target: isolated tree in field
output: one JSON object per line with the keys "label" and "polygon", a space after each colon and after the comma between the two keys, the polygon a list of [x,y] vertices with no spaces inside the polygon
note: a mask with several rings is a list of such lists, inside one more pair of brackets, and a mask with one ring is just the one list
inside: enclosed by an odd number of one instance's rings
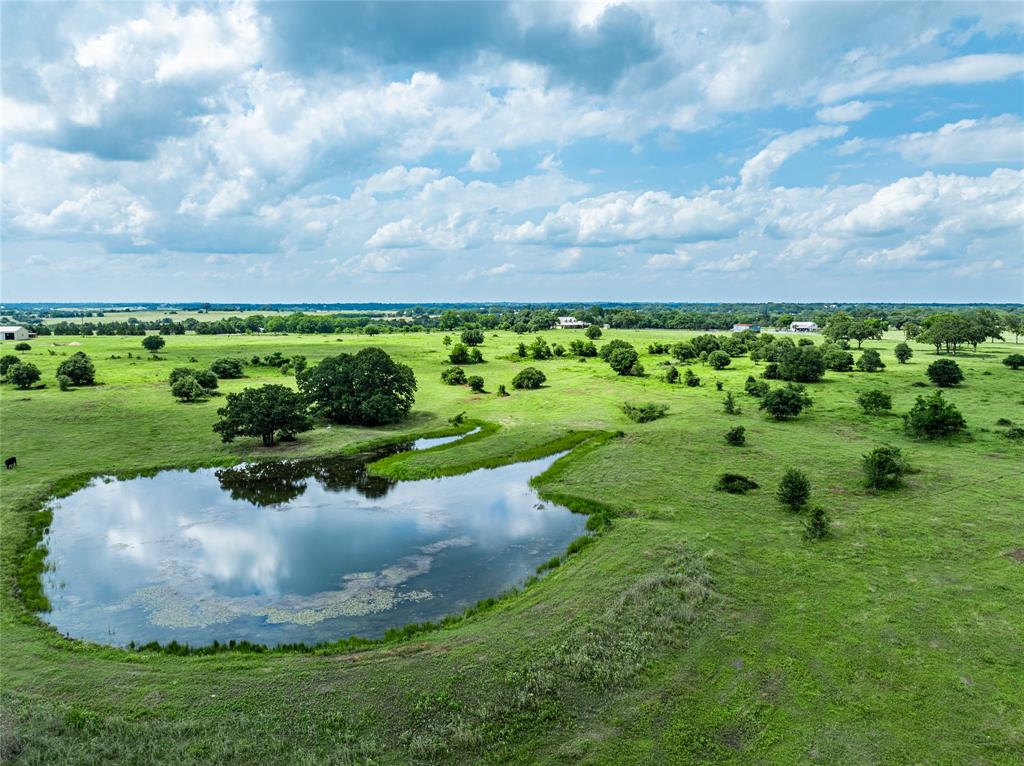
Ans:
{"label": "isolated tree in field", "polygon": [[21,364],[21,360],[18,356],[9,354],[2,357],[0,357],[0,376],[6,376],[11,368],[16,365]]}
{"label": "isolated tree in field", "polygon": [[93,385],[95,381],[95,368],[89,357],[83,352],[77,352],[61,362],[56,371],[57,375],[65,375],[71,379],[74,385],[78,386]]}
{"label": "isolated tree in field", "polygon": [[759,407],[776,420],[784,420],[797,417],[812,401],[801,386],[787,385],[787,386],[769,390],[762,398]]}
{"label": "isolated tree in field", "polygon": [[875,372],[884,369],[885,365],[878,351],[873,349],[868,349],[863,351],[861,356],[856,363],[857,369],[866,372]]}
{"label": "isolated tree in field", "polygon": [[1024,355],[1020,354],[1011,354],[1001,361],[1002,363],[1013,370],[1018,370],[1024,367]]}
{"label": "isolated tree in field", "polygon": [[484,379],[480,376],[475,375],[467,377],[467,383],[470,389],[475,392],[480,393],[484,393]]}
{"label": "isolated tree in field", "polygon": [[956,386],[965,379],[962,370],[956,362],[950,359],[940,359],[930,364],[927,369],[926,373],[933,384],[941,388]]}
{"label": "isolated tree in field", "polygon": [[517,389],[537,389],[546,381],[546,377],[542,371],[532,367],[527,367],[518,372],[512,381],[513,387]]}
{"label": "isolated tree in field", "polygon": [[777,499],[794,513],[802,511],[809,503],[811,486],[808,477],[801,471],[791,467],[784,474],[781,480],[776,493]]}
{"label": "isolated tree in field", "polygon": [[152,353],[156,353],[166,345],[165,339],[160,335],[146,335],[142,341],[142,346],[148,351]]}
{"label": "isolated tree in field", "polygon": [[[613,370],[620,375],[634,375],[638,364],[638,354],[635,349],[629,343],[624,343],[613,348],[606,357],[606,360]],[[621,343],[617,341],[614,343]]]}
{"label": "isolated tree in field", "polygon": [[14,351],[27,351],[32,349],[29,343],[23,342],[18,342],[14,347]]}
{"label": "isolated tree in field", "polygon": [[875,489],[892,489],[899,486],[908,467],[899,448],[888,446],[884,446],[876,448],[862,457],[862,465],[868,487]]}
{"label": "isolated tree in field", "polygon": [[602,335],[602,330],[597,326],[593,324],[586,328],[585,333],[586,337],[591,340],[595,340],[599,339]]}
{"label": "isolated tree in field", "polygon": [[861,393],[857,398],[857,402],[865,414],[874,415],[880,414],[885,411],[891,410],[892,406],[891,396],[880,390],[871,390]]}
{"label": "isolated tree in field", "polygon": [[484,334],[482,330],[478,328],[468,328],[463,330],[460,336],[461,342],[469,346],[474,346],[482,344],[484,341]]}
{"label": "isolated tree in field", "polygon": [[406,365],[396,362],[379,347],[367,347],[353,355],[343,354],[327,358],[297,376],[299,387],[314,413],[338,423],[371,426],[397,422],[408,415],[412,407],[417,386],[412,369]]}
{"label": "isolated tree in field", "polygon": [[442,381],[448,385],[464,385],[467,381],[467,377],[463,369],[458,366],[451,366],[442,371],[441,376]]}
{"label": "isolated tree in field", "polygon": [[256,437],[261,439],[264,446],[272,446],[277,438],[311,430],[312,422],[305,410],[305,402],[300,394],[282,385],[272,384],[254,388],[248,388],[239,393],[228,394],[226,406],[216,412],[221,419],[213,426],[213,430],[221,435],[223,442],[230,442],[239,436]]}
{"label": "isolated tree in field", "polygon": [[716,350],[708,354],[707,362],[714,370],[721,370],[728,366],[732,360],[727,352],[720,350]]}
{"label": "isolated tree in field", "polygon": [[806,522],[804,522],[804,535],[807,539],[811,540],[826,539],[830,534],[830,530],[831,522],[824,508],[819,506],[816,506],[811,509]]}
{"label": "isolated tree in field", "polygon": [[900,364],[906,364],[913,355],[913,349],[905,342],[899,342],[894,349],[894,354]]}
{"label": "isolated tree in field", "polygon": [[904,430],[909,434],[918,438],[937,439],[957,433],[966,427],[965,420],[953,403],[945,401],[940,390],[927,397],[918,396],[914,405],[908,413],[903,416]]}
{"label": "isolated tree in field", "polygon": [[778,374],[780,379],[804,383],[819,382],[826,370],[824,356],[819,348],[814,346],[795,346],[784,349],[778,358]]}
{"label": "isolated tree in field", "polygon": [[215,360],[210,364],[210,369],[218,378],[225,379],[235,379],[243,377],[243,364],[241,360],[232,358],[220,358]]}
{"label": "isolated tree in field", "polygon": [[8,368],[7,376],[7,380],[15,385],[18,389],[28,389],[37,383],[41,377],[40,371],[36,365],[27,362],[14,365]]}

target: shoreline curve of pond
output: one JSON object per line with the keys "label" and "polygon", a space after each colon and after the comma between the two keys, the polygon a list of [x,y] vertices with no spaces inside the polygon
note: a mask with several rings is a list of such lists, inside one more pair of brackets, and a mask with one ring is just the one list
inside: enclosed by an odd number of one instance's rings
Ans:
{"label": "shoreline curve of pond", "polygon": [[176,642],[197,646],[232,640],[266,645],[327,643],[353,636],[380,638],[389,628],[437,620],[522,584],[540,564],[564,552],[569,542],[584,532],[586,517],[541,499],[529,482],[566,453],[439,478],[403,482],[368,473],[366,466],[378,458],[412,449],[430,449],[477,432],[457,436],[428,438],[381,448],[362,455],[240,464],[229,468],[166,471],[130,479],[96,478],[81,490],[51,502],[52,522],[43,540],[48,552],[42,586],[52,609],[39,617],[69,637],[118,646]]}

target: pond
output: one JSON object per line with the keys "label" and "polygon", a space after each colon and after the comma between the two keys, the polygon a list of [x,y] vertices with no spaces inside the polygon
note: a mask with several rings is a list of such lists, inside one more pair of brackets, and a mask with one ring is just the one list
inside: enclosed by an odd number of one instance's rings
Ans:
{"label": "pond", "polygon": [[402,449],[424,449],[458,437],[445,437],[392,447],[367,456],[243,464],[232,468],[163,471],[153,476],[122,480],[101,477],[76,493],[53,502],[53,521],[44,541],[49,551],[43,585],[53,610],[41,616],[64,635],[114,645],[177,641],[195,646],[240,639],[267,645],[328,642],[350,636],[379,637],[389,628],[441,618],[523,582],[539,564],[560,553],[584,530],[586,517],[541,500],[528,481],[546,469],[559,455],[446,478],[398,482],[368,474],[367,462]]}

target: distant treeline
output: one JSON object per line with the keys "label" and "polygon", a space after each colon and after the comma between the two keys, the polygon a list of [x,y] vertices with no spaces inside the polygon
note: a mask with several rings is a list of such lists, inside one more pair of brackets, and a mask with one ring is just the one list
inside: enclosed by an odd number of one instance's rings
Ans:
{"label": "distant treeline", "polygon": [[39,312],[13,311],[9,320],[25,325],[40,335],[144,335],[148,330],[170,335],[192,332],[200,334],[281,333],[329,334],[447,331],[476,327],[486,330],[508,330],[521,333],[532,333],[550,329],[558,316],[572,315],[579,320],[620,329],[642,329],[727,330],[735,324],[753,324],[768,328],[784,328],[794,321],[813,321],[824,327],[837,316],[857,320],[873,319],[892,329],[926,325],[930,317],[942,315],[973,317],[979,312],[1005,318],[1008,327],[1024,316],[1024,307],[1017,305],[986,306],[968,305],[851,304],[650,304],[570,306],[561,304],[529,305],[502,304],[476,308],[444,308],[433,306],[390,307],[387,317],[375,312],[263,314],[255,313],[207,321],[190,317],[179,321],[172,316],[144,321],[129,317],[122,321],[90,322],[86,318],[43,324]]}

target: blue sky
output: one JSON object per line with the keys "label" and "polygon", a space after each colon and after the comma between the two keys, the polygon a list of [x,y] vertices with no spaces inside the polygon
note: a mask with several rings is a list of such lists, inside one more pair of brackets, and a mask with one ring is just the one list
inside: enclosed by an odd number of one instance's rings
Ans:
{"label": "blue sky", "polygon": [[2,13],[2,300],[430,301],[569,300],[799,300],[1024,301],[1024,5],[1017,3],[557,3],[4,4]]}

